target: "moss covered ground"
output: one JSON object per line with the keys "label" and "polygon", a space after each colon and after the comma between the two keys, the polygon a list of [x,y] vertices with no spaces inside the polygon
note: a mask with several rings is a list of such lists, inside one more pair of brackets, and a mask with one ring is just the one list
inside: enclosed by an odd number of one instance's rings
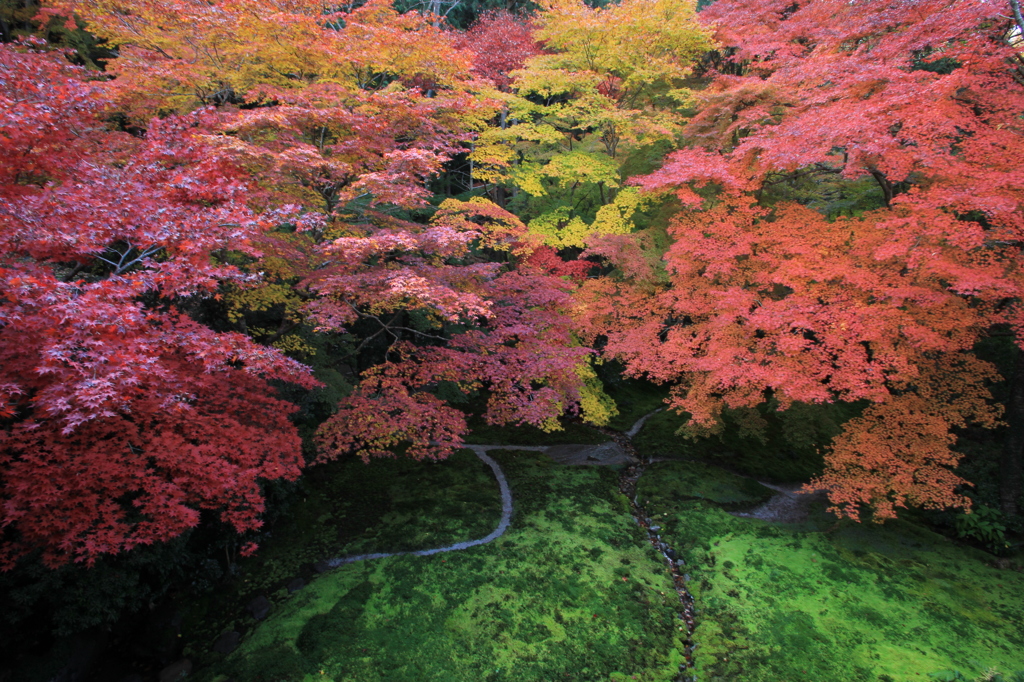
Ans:
{"label": "moss covered ground", "polygon": [[[677,602],[668,575],[630,515],[611,468],[559,466],[531,451],[490,451],[506,472],[516,504],[509,533],[488,545],[427,557],[395,557],[348,565],[316,577],[310,563],[330,556],[422,549],[487,535],[498,522],[500,503],[492,472],[466,450],[445,463],[431,464],[400,460],[338,463],[311,470],[306,498],[292,507],[234,583],[192,607],[184,629],[200,681],[335,682],[674,680],[683,654]],[[839,523],[819,506],[798,526],[731,515],[766,501],[776,492],[751,479],[804,481],[821,466],[815,443],[829,437],[839,416],[824,412],[797,413],[793,422],[769,416],[760,436],[744,428],[744,415],[733,415],[723,435],[690,442],[676,435],[683,419],[669,412],[653,416],[634,440],[642,455],[667,459],[648,467],[638,486],[639,499],[681,558],[698,610],[695,658],[699,682],[900,682],[935,679],[974,679],[991,669],[1024,675],[1024,573],[995,568],[995,557],[957,543],[907,519],[884,525]],[[604,441],[601,432],[567,421],[567,431],[548,434],[535,429],[494,429],[475,422],[475,441],[530,445]],[[661,402],[659,392],[621,382],[617,398],[626,409],[615,427],[624,429]],[[241,647],[227,658],[209,650],[217,635],[232,628],[245,633]],[[241,607],[256,593],[272,597],[271,617],[258,624]],[[292,596],[282,587],[295,574],[311,582]]]}
{"label": "moss covered ground", "polygon": [[993,568],[993,556],[955,543],[917,524],[899,520],[882,525],[839,522],[818,509],[801,525],[787,525],[733,516],[726,511],[740,500],[758,498],[757,484],[714,467],[686,462],[662,462],[651,467],[640,481],[638,492],[650,515],[663,527],[661,534],[687,562],[688,584],[698,606],[696,672],[701,682],[859,681],[882,682],[924,680],[941,671],[959,671],[971,680],[993,667],[1007,674],[1024,670],[1024,573]]}
{"label": "moss covered ground", "polygon": [[[511,680],[517,682],[571,680],[672,680],[683,657],[677,612],[678,604],[667,573],[629,513],[625,500],[617,491],[617,473],[605,468],[561,467],[535,452],[492,451],[508,478],[516,503],[511,529],[494,543],[461,551],[424,557],[402,556],[346,565],[320,576],[290,598],[278,603],[269,618],[248,633],[238,651],[203,668],[198,679],[210,681],[232,678],[249,682],[306,681],[394,682]],[[449,516],[468,523],[473,521],[464,513]]]}
{"label": "moss covered ground", "polygon": [[221,632],[237,629],[243,632],[256,624],[244,611],[245,603],[260,594],[276,602],[288,599],[287,583],[296,577],[313,578],[313,563],[327,558],[367,553],[425,549],[485,536],[498,524],[501,506],[499,492],[492,471],[470,451],[460,451],[444,462],[417,462],[404,458],[372,460],[368,465],[355,458],[312,467],[306,472],[301,489],[281,521],[272,525],[256,556],[239,561],[240,572],[233,579],[214,589],[192,596],[184,602],[184,634],[186,653],[201,664],[211,658],[209,646]]}

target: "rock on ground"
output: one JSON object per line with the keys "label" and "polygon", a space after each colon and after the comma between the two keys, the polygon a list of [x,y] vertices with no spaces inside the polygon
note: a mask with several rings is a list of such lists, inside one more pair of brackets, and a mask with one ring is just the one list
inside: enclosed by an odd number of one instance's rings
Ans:
{"label": "rock on ground", "polygon": [[178,682],[187,678],[192,670],[192,662],[188,659],[182,659],[166,667],[160,671],[158,678],[160,682]]}
{"label": "rock on ground", "polygon": [[214,652],[226,655],[231,653],[238,648],[241,638],[241,634],[236,631],[232,631],[222,634],[216,641],[212,648]]}
{"label": "rock on ground", "polygon": [[251,615],[257,620],[263,620],[269,613],[271,609],[271,602],[264,596],[258,596],[251,600],[247,608]]}

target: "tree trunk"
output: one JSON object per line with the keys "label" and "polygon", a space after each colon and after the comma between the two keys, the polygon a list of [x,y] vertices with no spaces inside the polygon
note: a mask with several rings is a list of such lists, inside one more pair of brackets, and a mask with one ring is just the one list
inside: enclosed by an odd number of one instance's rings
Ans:
{"label": "tree trunk", "polygon": [[875,170],[869,171],[883,191],[885,203],[887,207],[891,207],[891,202],[895,194],[894,189],[892,184],[882,172]]}
{"label": "tree trunk", "polygon": [[1024,354],[1019,347],[1015,347],[1015,358],[1013,374],[1010,380],[1010,394],[1006,407],[1005,420],[1008,426],[1002,454],[1000,470],[1001,485],[1000,494],[1002,511],[1008,515],[1015,515],[1018,510],[1018,503],[1022,490],[1022,470],[1024,463],[1024,402]]}
{"label": "tree trunk", "polygon": [[1024,16],[1022,16],[1019,0],[1010,0],[1011,7],[1016,26],[1018,30],[1020,39],[1024,39]]}

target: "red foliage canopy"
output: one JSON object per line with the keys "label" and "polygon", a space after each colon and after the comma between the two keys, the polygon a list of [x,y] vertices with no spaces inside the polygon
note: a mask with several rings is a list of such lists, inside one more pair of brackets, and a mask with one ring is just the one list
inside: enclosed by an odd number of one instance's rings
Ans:
{"label": "red foliage canopy", "polygon": [[97,555],[168,538],[197,523],[199,508],[221,510],[221,518],[241,531],[257,527],[262,504],[257,479],[297,476],[301,460],[298,438],[286,418],[291,406],[273,397],[261,376],[313,385],[305,368],[239,334],[219,334],[191,320],[174,307],[214,293],[222,280],[244,276],[235,269],[217,265],[211,254],[226,249],[252,252],[251,239],[263,229],[257,216],[244,204],[249,185],[243,173],[202,139],[205,113],[153,121],[144,139],[106,130],[102,117],[105,101],[101,84],[89,81],[60,56],[0,47],[0,287],[0,413],[9,427],[0,434],[0,489],[7,540],[0,555],[4,567],[32,548],[43,547],[46,562],[93,561]]}
{"label": "red foliage canopy", "polygon": [[529,20],[506,11],[498,11],[483,14],[467,31],[459,35],[457,45],[469,51],[473,56],[473,71],[479,75],[490,80],[501,90],[508,91],[512,83],[511,72],[523,67],[527,59],[541,52],[541,47],[534,38]]}
{"label": "red foliage canopy", "polygon": [[[216,86],[249,104],[244,110],[225,105],[218,111],[219,153],[260,177],[265,215],[287,218],[312,237],[304,261],[315,267],[296,267],[306,312],[321,330],[347,331],[358,321],[372,321],[389,342],[384,363],[364,372],[361,384],[320,431],[321,456],[328,459],[353,450],[364,456],[388,456],[402,443],[413,457],[443,458],[460,442],[466,426],[462,413],[435,396],[439,382],[447,381],[464,390],[490,390],[489,420],[548,424],[578,401],[582,381],[576,372],[589,351],[572,344],[563,281],[547,274],[510,273],[512,263],[530,252],[521,221],[487,201],[453,202],[441,206],[430,226],[388,216],[386,208],[426,208],[425,182],[495,114],[495,105],[475,92],[480,84],[469,71],[469,49],[478,56],[476,72],[499,80],[535,50],[528,27],[506,14],[487,17],[464,40],[439,30],[414,12],[399,16],[384,0],[376,0],[344,15],[342,28],[317,9],[281,0],[226,0],[212,5],[191,0],[159,0],[142,5],[131,19],[134,31],[111,19],[116,10],[103,0],[84,0],[72,4],[100,23],[114,41],[135,45],[130,59],[115,64],[122,101],[130,106],[153,107],[139,92],[139,82],[162,91],[172,100],[201,99]],[[164,18],[181,10],[197,17],[195,26],[168,25]],[[411,310],[422,317],[419,328],[386,321]],[[196,44],[216,44],[227,56],[221,61],[195,51]],[[487,251],[512,251],[509,265],[488,261]],[[273,17],[276,29],[251,17]],[[279,50],[283,39],[295,48],[287,55]],[[286,64],[292,76],[279,77]]]}
{"label": "red foliage canopy", "polygon": [[402,309],[425,310],[439,328],[444,321],[462,328],[446,337],[409,330],[428,344],[417,347],[394,336],[387,362],[365,372],[357,392],[341,402],[339,413],[322,426],[318,435],[321,454],[327,459],[352,450],[364,457],[393,455],[392,447],[408,442],[408,455],[417,458],[444,458],[460,445],[466,427],[463,414],[431,393],[442,381],[463,392],[487,389],[490,395],[486,418],[492,423],[528,423],[545,428],[567,409],[575,410],[580,399],[581,379],[577,371],[591,352],[573,341],[569,311],[568,283],[558,277],[531,269],[509,270],[496,262],[456,264],[474,245],[529,254],[525,224],[488,201],[445,201],[429,228],[379,231],[361,238],[336,240],[328,252],[345,254],[312,285],[322,296],[312,307],[315,319],[334,330],[368,313],[375,315]]}

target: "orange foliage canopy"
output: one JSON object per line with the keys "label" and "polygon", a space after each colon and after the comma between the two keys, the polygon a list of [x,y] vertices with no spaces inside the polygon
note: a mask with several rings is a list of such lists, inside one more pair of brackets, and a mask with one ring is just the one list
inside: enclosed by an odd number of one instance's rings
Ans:
{"label": "orange foliage canopy", "polygon": [[[676,383],[670,404],[692,415],[694,425],[713,425],[722,407],[753,406],[774,395],[783,408],[792,402],[871,401],[863,416],[849,423],[826,457],[826,473],[813,484],[828,489],[835,511],[855,518],[868,506],[879,520],[893,516],[897,507],[915,504],[930,507],[969,504],[955,489],[964,482],[948,469],[958,461],[949,429],[971,422],[993,427],[998,416],[985,385],[996,377],[994,369],[971,354],[975,342],[996,324],[1022,329],[1018,300],[1024,287],[1021,269],[1024,134],[1020,119],[1024,93],[1007,38],[1011,27],[995,5],[985,2],[885,2],[720,0],[702,15],[719,23],[718,40],[736,51],[701,99],[702,110],[685,128],[697,145],[670,155],[662,169],[637,181],[648,191],[674,190],[684,207],[668,229],[673,240],[661,267],[652,266],[644,235],[597,244],[590,252],[607,258],[630,276],[588,283],[578,317],[588,339],[607,337],[606,353],[625,361],[630,372]],[[777,185],[803,173],[835,182],[869,176],[879,183],[881,209],[833,220],[793,201],[757,202]]]}

